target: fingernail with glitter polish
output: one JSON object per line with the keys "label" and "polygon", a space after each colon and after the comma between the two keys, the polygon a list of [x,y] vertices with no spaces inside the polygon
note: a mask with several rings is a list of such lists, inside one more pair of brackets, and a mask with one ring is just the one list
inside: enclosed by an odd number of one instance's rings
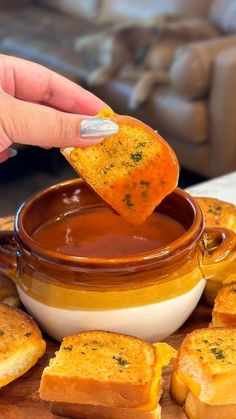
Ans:
{"label": "fingernail with glitter polish", "polygon": [[107,137],[116,134],[119,130],[119,126],[113,121],[109,119],[103,118],[87,118],[82,121],[80,125],[80,137],[84,139],[97,139]]}
{"label": "fingernail with glitter polish", "polygon": [[9,157],[7,158],[11,158],[16,156],[17,154],[17,150],[13,148],[9,148],[8,152],[9,150]]}

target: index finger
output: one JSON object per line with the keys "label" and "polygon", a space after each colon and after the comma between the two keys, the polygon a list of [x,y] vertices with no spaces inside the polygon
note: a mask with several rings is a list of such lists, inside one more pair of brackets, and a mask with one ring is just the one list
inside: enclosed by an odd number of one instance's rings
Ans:
{"label": "index finger", "polygon": [[19,99],[32,102],[38,102],[72,113],[79,113],[87,115],[94,115],[107,106],[104,102],[94,95],[68,79],[38,64],[25,60],[13,57],[0,55],[0,83],[5,92]]}

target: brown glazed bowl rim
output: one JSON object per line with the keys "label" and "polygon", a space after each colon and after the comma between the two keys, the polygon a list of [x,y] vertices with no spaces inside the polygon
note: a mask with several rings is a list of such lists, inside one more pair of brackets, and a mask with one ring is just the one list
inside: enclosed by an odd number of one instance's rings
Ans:
{"label": "brown glazed bowl rim", "polygon": [[32,254],[35,254],[41,258],[55,263],[83,267],[89,266],[108,268],[116,267],[140,265],[141,262],[151,263],[155,261],[163,260],[180,251],[186,249],[190,244],[195,242],[200,239],[204,229],[204,223],[202,213],[198,204],[191,195],[179,188],[175,189],[171,194],[176,194],[183,199],[187,200],[193,210],[194,218],[190,227],[181,237],[167,245],[149,251],[112,259],[108,258],[97,258],[74,256],[63,254],[46,248],[34,240],[24,229],[24,217],[35,198],[39,199],[52,190],[65,187],[69,184],[87,184],[81,179],[70,179],[46,188],[35,194],[24,202],[18,209],[15,220],[15,233],[22,247],[30,250]]}

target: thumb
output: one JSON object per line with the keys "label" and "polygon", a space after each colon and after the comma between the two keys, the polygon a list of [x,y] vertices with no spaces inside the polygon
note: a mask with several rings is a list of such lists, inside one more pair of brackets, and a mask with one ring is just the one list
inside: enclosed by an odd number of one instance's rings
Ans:
{"label": "thumb", "polygon": [[95,144],[101,142],[107,136],[115,134],[118,130],[118,126],[114,121],[103,118],[99,118],[61,112],[51,108],[42,105],[25,102],[12,97],[4,92],[0,92],[0,106],[1,110],[0,119],[0,152],[6,149],[14,141],[22,144],[35,145],[43,147],[57,147],[78,146],[83,147]]}

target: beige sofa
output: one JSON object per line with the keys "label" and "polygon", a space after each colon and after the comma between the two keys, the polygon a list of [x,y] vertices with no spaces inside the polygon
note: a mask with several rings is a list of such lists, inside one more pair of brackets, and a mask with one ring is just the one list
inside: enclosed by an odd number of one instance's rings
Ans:
{"label": "beige sofa", "polygon": [[[171,69],[169,85],[162,87],[156,87],[151,98],[146,105],[133,114],[160,131],[176,151],[182,166],[195,172],[208,177],[220,175],[236,169],[236,20],[236,0],[146,0],[143,8],[143,0],[42,0],[33,3],[39,3],[28,9],[21,7],[0,11],[0,48],[2,52],[21,56],[35,60],[51,67],[75,80],[83,82],[86,71],[81,62],[80,58],[73,50],[74,40],[79,34],[90,33],[105,25],[122,21],[140,21],[156,14],[169,13],[204,17],[221,30],[222,36],[214,40],[197,42],[182,48],[178,52]],[[127,104],[133,85],[119,78],[113,78],[104,86],[93,91],[108,102],[118,113],[130,113]],[[10,17],[12,28],[5,24]],[[46,5],[54,11],[41,7]]]}

